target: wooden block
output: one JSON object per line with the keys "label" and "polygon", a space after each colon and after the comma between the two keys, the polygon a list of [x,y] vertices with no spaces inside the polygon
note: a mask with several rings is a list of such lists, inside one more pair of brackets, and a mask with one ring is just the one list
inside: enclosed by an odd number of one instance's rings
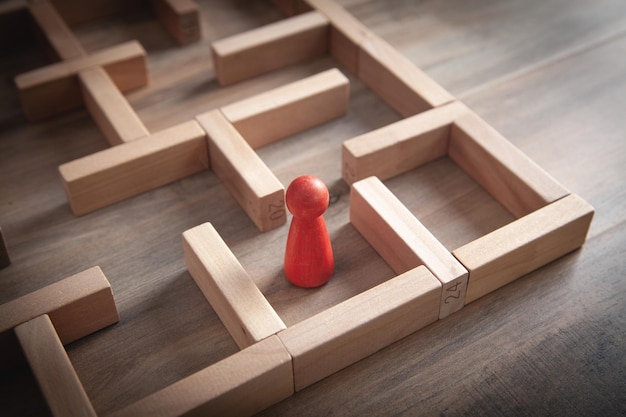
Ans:
{"label": "wooden block", "polygon": [[85,57],[87,55],[82,46],[52,4],[47,1],[31,1],[28,5],[29,11],[32,17],[43,34],[45,39],[60,60],[67,60]]}
{"label": "wooden block", "polygon": [[[69,343],[119,321],[119,317],[109,282],[100,268],[96,266],[4,304],[0,305],[0,333],[10,331],[18,325],[44,314],[49,315],[63,344]],[[0,350],[5,350],[3,345]]]}
{"label": "wooden block", "polygon": [[262,340],[285,328],[283,322],[235,257],[213,226],[209,222],[183,232],[183,245],[187,269],[228,330],[239,347],[244,348]]}
{"label": "wooden block", "polygon": [[395,196],[377,177],[370,177],[352,184],[350,199],[350,221],[396,273],[401,273],[420,265],[425,265],[442,284],[439,318],[443,318],[463,308],[468,278],[468,272],[461,264]]}
{"label": "wooden block", "polygon": [[1,227],[0,230],[0,268],[8,267],[11,263],[6,244],[2,231]]}
{"label": "wooden block", "polygon": [[454,256],[469,270],[469,279],[465,302],[469,303],[558,258],[580,247],[584,243],[594,212],[593,208],[577,195],[571,194],[546,206],[453,251]]}
{"label": "wooden block", "polygon": [[295,390],[298,391],[366,357],[396,341],[437,320],[441,293],[441,284],[424,266],[420,266],[294,325],[279,333],[279,337],[293,358]]}
{"label": "wooden block", "polygon": [[213,42],[212,51],[215,71],[218,82],[222,85],[228,85],[280,68],[308,60],[326,53],[328,41],[328,20],[321,14],[316,11],[284,19],[268,25]]}
{"label": "wooden block", "polygon": [[383,180],[390,178],[420,166],[431,161],[447,155],[449,146],[450,126],[455,119],[469,111],[461,102],[453,102],[442,106],[407,118],[348,140],[344,142],[342,149],[342,178],[349,184],[373,175]]}
{"label": "wooden block", "polygon": [[338,69],[332,69],[223,107],[222,112],[249,144],[255,149],[281,139],[347,114],[349,101],[349,81]]}
{"label": "wooden block", "polygon": [[93,67],[102,66],[119,89],[123,92],[146,85],[148,81],[145,51],[138,42],[132,41],[99,51],[87,57],[69,60],[57,63],[19,75],[15,79],[24,112],[30,120],[36,120],[58,114],[82,105],[82,94],[78,79],[78,72]]}
{"label": "wooden block", "polygon": [[165,28],[179,44],[184,45],[198,41],[201,37],[200,15],[199,8],[196,2],[192,0],[152,0],[152,6],[157,16]]}
{"label": "wooden block", "polygon": [[403,116],[407,117],[450,102],[454,100],[453,96],[389,44],[370,31],[361,44],[358,66],[358,78],[391,107]]}
{"label": "wooden block", "polygon": [[42,315],[16,327],[15,332],[32,371],[50,410],[52,415],[60,417],[73,416],[80,417],[97,415],[77,375],[50,319],[48,315]]}
{"label": "wooden block", "polygon": [[358,66],[360,47],[369,31],[363,24],[348,12],[334,0],[306,0],[309,6],[322,13],[328,18],[331,24],[330,39],[330,45],[329,49],[332,56],[341,64],[354,74],[358,75]]}
{"label": "wooden block", "polygon": [[209,168],[208,150],[205,132],[194,120],[164,130],[147,137],[110,148],[61,165],[59,169],[72,210],[77,215],[82,215],[202,171]]}
{"label": "wooden block", "polygon": [[217,363],[164,388],[114,413],[109,417],[150,417],[201,416],[230,416],[237,417],[250,416],[292,395],[294,391],[291,357],[276,335],[271,336]]}
{"label": "wooden block", "polygon": [[267,231],[280,226],[286,222],[286,209],[284,199],[284,187],[234,127],[223,115],[219,110],[214,110],[198,116],[197,120],[207,133],[209,142],[209,152],[212,168],[260,231]]}
{"label": "wooden block", "polygon": [[102,67],[92,67],[78,73],[79,78],[82,89],[84,103],[98,126],[111,145],[117,145],[135,140],[149,135],[148,131],[128,102]]}
{"label": "wooden block", "polygon": [[455,120],[451,130],[449,156],[497,200],[515,216],[520,217],[532,212],[570,193],[534,162],[483,120],[474,114],[469,114]]}

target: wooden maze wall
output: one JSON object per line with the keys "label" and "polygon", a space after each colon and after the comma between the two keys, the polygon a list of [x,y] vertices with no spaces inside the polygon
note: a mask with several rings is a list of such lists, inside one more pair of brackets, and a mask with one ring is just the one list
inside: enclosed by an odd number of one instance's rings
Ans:
{"label": "wooden maze wall", "polygon": [[[174,39],[195,54],[152,60],[140,41],[114,42],[129,35],[113,31],[110,39],[87,39],[88,49],[67,25],[81,20],[63,9],[63,2],[16,4],[6,14],[28,12],[61,60],[15,77],[23,111],[33,122],[32,133],[45,137],[46,132],[37,132],[36,120],[57,117],[59,129],[70,128],[107,139],[110,148],[96,141],[82,145],[74,159],[61,155],[60,178],[74,217],[69,218],[66,204],[59,213],[77,230],[100,218],[110,226],[77,234],[90,259],[101,259],[118,276],[125,268],[120,253],[133,256],[139,243],[149,252],[155,237],[172,243],[166,253],[158,252],[134,265],[133,286],[119,281],[110,286],[104,274],[109,268],[93,268],[2,305],[7,352],[21,346],[52,412],[59,415],[92,413],[122,415],[181,415],[196,409],[217,414],[253,414],[421,328],[458,311],[471,302],[583,245],[594,210],[581,198],[567,190],[471,110],[333,1],[274,1],[285,17],[265,5],[223,7],[219,12],[237,14],[243,27],[202,27],[202,11],[193,2],[157,1],[152,7]],[[322,289],[308,292],[291,287],[281,275],[286,216],[283,184],[304,173],[318,175],[331,187],[330,228],[338,261],[336,277]],[[412,195],[411,174],[416,168],[434,161],[470,186],[478,198],[489,202],[494,218],[466,234],[451,226],[443,235],[462,234],[440,240],[403,201]],[[115,385],[113,375],[84,389],[61,343],[70,343],[119,319],[120,323],[89,338],[95,340],[116,332],[132,339],[127,358],[113,352],[113,362],[128,361],[129,372]],[[157,208],[161,217],[130,223],[124,219],[126,209],[139,213],[151,204],[150,192],[166,194]],[[184,316],[213,318],[198,332],[173,330]],[[162,333],[157,322],[144,322],[143,310],[157,309],[168,331]],[[156,287],[149,271],[161,258],[176,261],[159,274]],[[197,355],[203,346],[218,346],[210,356],[190,362],[177,356]],[[106,255],[90,242],[100,239],[118,244]],[[89,121],[66,111],[85,105],[95,124]],[[105,405],[92,407],[89,392],[111,398]],[[190,298],[188,306],[168,312],[166,304]],[[58,299],[54,285],[66,284],[66,299]],[[191,276],[212,307],[188,283]],[[48,364],[44,347],[60,357]],[[156,347],[132,352],[133,346],[155,343]],[[62,385],[52,382],[50,375],[64,375]],[[125,348],[109,344],[105,354]],[[174,226],[160,224],[172,215]],[[190,211],[186,217],[176,215],[177,209]],[[165,366],[167,376],[153,380]],[[363,266],[362,257],[375,259]],[[140,292],[141,303],[131,301]],[[145,87],[158,93],[143,94]],[[194,61],[204,54],[206,62]]]}

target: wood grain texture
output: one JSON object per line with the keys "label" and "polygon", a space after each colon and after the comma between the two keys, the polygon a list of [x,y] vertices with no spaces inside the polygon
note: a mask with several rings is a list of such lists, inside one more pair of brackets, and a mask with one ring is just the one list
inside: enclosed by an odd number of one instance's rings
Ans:
{"label": "wood grain texture", "polygon": [[258,228],[262,231],[267,231],[280,226],[286,222],[286,212],[284,198],[284,187],[234,127],[219,110],[214,110],[198,116],[197,120],[207,133],[209,145],[209,152],[212,170],[217,174],[231,193]]}
{"label": "wood grain texture", "polygon": [[88,68],[100,66],[106,71],[120,91],[124,92],[147,85],[146,52],[136,40],[124,44],[99,51],[88,56],[64,61],[18,75],[15,80],[19,92],[23,110],[29,119],[37,120],[59,114],[82,105],[82,95],[77,76],[78,72]]}
{"label": "wood grain texture", "polygon": [[471,302],[547,263],[582,246],[586,238],[594,212],[593,207],[579,197],[571,194],[508,225],[453,251],[453,253],[470,272],[470,276],[467,288],[466,303]]}
{"label": "wood grain texture", "polygon": [[117,145],[148,136],[149,132],[125,98],[102,67],[95,67],[80,71],[78,75],[85,105],[102,132],[111,145]]}
{"label": "wood grain texture", "polygon": [[204,130],[193,120],[146,137],[95,153],[61,165],[59,171],[73,212],[77,215],[82,215],[153,189],[207,169],[209,165],[208,147]]}
{"label": "wood grain texture", "polygon": [[96,417],[96,413],[73,367],[62,343],[48,315],[44,314],[20,325],[15,328],[17,338],[53,416],[57,417],[88,416]]}
{"label": "wood grain texture", "polygon": [[278,333],[279,337],[293,358],[295,390],[299,391],[314,383],[371,354],[437,320],[439,312],[439,301],[441,297],[441,284],[425,267],[421,266],[406,272],[384,283]]}
{"label": "wood grain texture", "polygon": [[172,417],[185,415],[210,416],[250,416],[292,395],[294,391],[292,364],[291,357],[277,336],[272,336],[241,351],[213,365],[183,379],[111,415],[111,417],[124,417],[147,416]]}
{"label": "wood grain texture", "polygon": [[315,11],[288,18],[272,24],[227,38],[215,41],[212,45],[212,53],[216,77],[221,85],[229,85],[277,69],[317,57],[327,52],[328,38],[328,21],[323,15]]}
{"label": "wood grain texture", "polygon": [[468,272],[432,234],[398,199],[377,177],[370,177],[352,184],[350,198],[350,221],[394,270],[398,275],[420,265],[425,265],[442,284],[439,318],[443,318],[463,308],[468,278]]}
{"label": "wood grain texture", "polygon": [[221,108],[222,112],[249,144],[255,149],[345,115],[348,111],[350,86],[347,78],[338,69],[332,69],[320,73],[225,106]]}
{"label": "wood grain texture", "polygon": [[[626,89],[626,13],[623,0],[433,1],[428,2],[340,0],[342,6],[475,112],[568,189],[583,197],[597,210],[584,246],[465,306],[463,310],[433,324],[312,385],[258,414],[312,416],[464,415],[468,416],[535,415],[624,415],[625,290],[623,276],[626,241],[624,179],[626,155],[623,138]],[[101,265],[113,287],[122,322],[65,347],[99,415],[108,415],[238,352],[238,348],[186,270],[180,240],[182,231],[211,220],[235,255],[289,326],[395,276],[390,268],[348,222],[348,188],[341,178],[341,142],[397,121],[400,116],[349,73],[351,83],[350,108],[345,117],[257,150],[283,185],[298,174],[313,173],[330,185],[332,201],[326,216],[341,278],[316,292],[292,289],[280,272],[287,227],[261,234],[210,169],[85,216],[73,216],[57,172],[58,165],[109,147],[86,111],[79,110],[33,124],[24,119],[13,83],[0,83],[0,220],[13,265],[0,271],[0,298],[4,303],[93,265]],[[280,13],[265,2],[199,1],[204,37],[197,45],[178,48],[150,10],[126,12],[71,28],[89,54],[137,38],[146,49],[151,83],[126,97],[151,132],[191,120],[194,116],[339,65],[333,57],[316,59],[222,89],[214,79],[210,51],[211,41],[280,20]],[[423,224],[452,250],[513,220],[512,216],[446,157],[384,182],[404,202],[410,201]],[[0,27],[5,36],[0,69],[4,80],[47,64],[45,52],[19,29],[30,23],[26,11]],[[43,402],[35,384],[1,373],[0,409],[5,416],[43,415],[35,405]]]}
{"label": "wood grain texture", "polygon": [[209,222],[183,232],[183,244],[186,264],[189,271],[196,283],[219,316],[238,346],[243,349],[272,335],[285,328],[285,325],[224,242],[219,234]]}
{"label": "wood grain texture", "polygon": [[152,6],[157,16],[165,28],[180,45],[184,45],[196,42],[201,39],[202,33],[200,23],[200,13],[198,5],[194,0],[152,0]]}

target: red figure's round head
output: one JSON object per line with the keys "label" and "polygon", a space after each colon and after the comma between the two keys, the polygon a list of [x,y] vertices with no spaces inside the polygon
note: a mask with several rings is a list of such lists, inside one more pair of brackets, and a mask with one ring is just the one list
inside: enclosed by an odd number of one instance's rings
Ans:
{"label": "red figure's round head", "polygon": [[322,215],[328,207],[329,203],[329,193],[327,188],[321,180],[313,176],[300,176],[292,181],[286,192],[286,204],[289,210],[295,217],[308,218],[313,219]]}

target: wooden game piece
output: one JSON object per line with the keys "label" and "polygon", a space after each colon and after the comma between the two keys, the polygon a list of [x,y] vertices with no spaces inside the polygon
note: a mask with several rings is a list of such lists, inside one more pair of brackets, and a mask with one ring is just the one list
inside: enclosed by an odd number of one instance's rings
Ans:
{"label": "wooden game piece", "polygon": [[166,29],[179,44],[184,45],[192,43],[200,40],[201,36],[200,17],[199,8],[196,2],[192,0],[152,0],[152,5],[156,15]]}
{"label": "wooden game piece", "polygon": [[61,165],[59,169],[68,199],[75,215],[82,215],[202,171],[209,168],[208,150],[205,131],[194,121],[189,121],[164,130],[150,136],[110,148]]}
{"label": "wooden game piece", "polygon": [[441,295],[441,284],[423,265],[396,277],[294,325],[277,334],[293,358],[294,379],[296,392],[368,356],[400,339],[437,320]]}
{"label": "wooden game piece", "polygon": [[82,89],[84,102],[91,115],[105,137],[111,145],[117,145],[135,140],[149,135],[148,131],[126,99],[118,89],[104,69],[100,67],[94,67],[80,71],[78,75]]}
{"label": "wooden game piece", "polygon": [[513,222],[453,251],[454,256],[470,271],[465,303],[469,303],[558,258],[582,246],[586,238],[594,212],[593,207],[576,195],[570,194]]}
{"label": "wooden game piece", "polygon": [[0,268],[8,267],[11,263],[6,244],[3,233],[2,234],[2,230],[0,227]]}
{"label": "wooden game piece", "polygon": [[285,328],[285,325],[233,254],[213,226],[209,223],[205,223],[183,232],[183,245],[187,269],[239,347],[243,349],[272,335]]}
{"label": "wooden game piece", "polygon": [[336,1],[330,0],[306,0],[306,3],[318,11],[324,14],[329,20],[331,24],[330,37],[330,45],[329,49],[332,56],[341,64],[354,74],[358,74],[358,66],[360,47],[366,36],[369,31],[362,23],[355,18],[340,5]]}
{"label": "wooden game piece", "polygon": [[407,117],[450,102],[454,100],[453,96],[389,44],[381,38],[369,31],[361,44],[358,66],[358,78],[391,107],[403,116]]}
{"label": "wooden game piece", "polygon": [[110,415],[110,417],[171,417],[188,415],[244,417],[253,415],[270,406],[294,394],[293,374],[291,357],[277,336],[271,336],[242,350],[219,362],[166,387]]}
{"label": "wooden game piece", "polygon": [[87,55],[82,46],[73,34],[65,22],[52,4],[48,1],[32,1],[28,3],[28,8],[32,17],[43,34],[45,39],[60,60],[66,60],[84,57]]}
{"label": "wooden game piece", "polygon": [[342,116],[347,113],[349,101],[349,81],[338,69],[332,69],[320,73],[237,102],[220,108],[224,115],[234,126],[250,145],[255,149],[281,139]]}
{"label": "wooden game piece", "polygon": [[497,200],[515,216],[520,217],[532,212],[570,193],[540,167],[477,115],[472,113],[456,119],[451,129],[449,156]]}
{"label": "wooden game piece", "polygon": [[373,175],[383,180],[390,178],[420,166],[431,161],[447,155],[449,146],[450,126],[455,119],[470,111],[461,103],[457,101],[426,111],[345,141],[342,147],[342,178],[349,184]]}
{"label": "wooden game piece", "polygon": [[209,152],[212,169],[218,176],[260,231],[267,231],[282,225],[286,222],[286,212],[284,200],[284,187],[234,127],[223,115],[218,109],[197,116],[197,120],[207,133],[209,145]]}
{"label": "wooden game piece", "polygon": [[318,287],[326,283],[334,273],[334,257],[330,239],[323,216],[329,204],[329,193],[325,184],[318,178],[311,176],[301,176],[292,181],[286,192],[286,204],[293,216],[288,235],[284,260],[284,268],[285,274],[289,281],[298,286],[308,288]]}
{"label": "wooden game piece", "polygon": [[24,112],[30,120],[37,120],[59,114],[82,105],[82,94],[77,75],[80,71],[93,67],[102,66],[119,89],[123,92],[146,85],[148,80],[145,51],[138,42],[132,41],[96,52],[86,57],[64,61],[18,75],[15,79]]}
{"label": "wooden game piece", "polygon": [[439,318],[443,318],[463,308],[468,279],[468,272],[459,262],[397,198],[377,177],[370,177],[352,184],[350,199],[350,222],[391,267],[398,274],[422,264],[426,266],[442,284]]}
{"label": "wooden game piece", "polygon": [[326,53],[328,41],[328,20],[320,13],[314,11],[308,13],[284,19],[268,25],[213,42],[212,49],[214,67],[217,80],[222,85],[228,85],[283,67],[308,60]]}
{"label": "wooden game piece", "polygon": [[72,416],[80,417],[97,415],[77,375],[49,317],[45,314],[15,327],[15,333],[32,371],[50,410],[53,416],[61,417]]}

